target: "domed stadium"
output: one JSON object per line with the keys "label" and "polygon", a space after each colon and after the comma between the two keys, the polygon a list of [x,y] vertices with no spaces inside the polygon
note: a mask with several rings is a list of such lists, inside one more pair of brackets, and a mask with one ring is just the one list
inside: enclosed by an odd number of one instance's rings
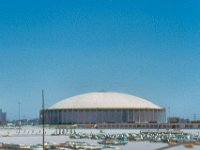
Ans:
{"label": "domed stadium", "polygon": [[165,122],[165,109],[149,101],[132,95],[120,93],[112,92],[93,92],[71,97],[60,101],[55,104],[49,108],[45,109],[44,114],[45,123],[50,124],[85,124],[106,123],[137,123],[160,122]]}

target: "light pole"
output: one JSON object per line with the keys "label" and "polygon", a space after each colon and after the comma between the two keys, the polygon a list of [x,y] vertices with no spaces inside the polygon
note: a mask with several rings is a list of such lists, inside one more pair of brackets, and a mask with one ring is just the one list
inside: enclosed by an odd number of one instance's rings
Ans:
{"label": "light pole", "polygon": [[19,107],[17,108],[19,108],[18,111],[19,115],[18,113],[19,117],[19,119],[18,123],[19,127],[19,134],[20,132],[21,125],[20,112],[20,108],[21,102],[18,102]]}
{"label": "light pole", "polygon": [[44,125],[45,121],[44,116],[44,110],[45,112],[44,107],[44,90],[42,90],[42,123],[43,131],[43,135],[42,133],[43,137],[42,140],[43,150],[45,150],[45,132]]}
{"label": "light pole", "polygon": [[170,105],[168,108],[169,113],[168,118],[169,129],[171,128],[170,115],[171,115],[170,112],[171,114],[170,109]]}

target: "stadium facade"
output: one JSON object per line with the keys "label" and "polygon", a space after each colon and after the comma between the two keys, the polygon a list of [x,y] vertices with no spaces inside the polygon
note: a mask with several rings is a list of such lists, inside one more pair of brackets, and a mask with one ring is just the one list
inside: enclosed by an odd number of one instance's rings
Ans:
{"label": "stadium facade", "polygon": [[[157,105],[156,105],[149,101],[132,95],[120,93],[112,92],[93,92],[71,97],[63,100],[48,108],[44,110],[44,119],[46,124],[85,124],[108,123],[146,123],[153,122],[160,123],[166,121],[166,114],[165,109]],[[42,118],[42,112],[40,112],[41,120]]]}

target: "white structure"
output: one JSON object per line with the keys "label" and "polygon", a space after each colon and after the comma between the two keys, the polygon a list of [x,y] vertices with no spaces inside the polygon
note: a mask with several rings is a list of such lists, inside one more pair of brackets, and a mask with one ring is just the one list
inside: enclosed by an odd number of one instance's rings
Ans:
{"label": "white structure", "polygon": [[55,124],[86,123],[118,123],[127,122],[138,123],[151,122],[149,121],[156,122],[165,122],[165,109],[158,106],[149,101],[132,95],[113,92],[94,92],[80,95],[65,99],[57,103],[51,107],[45,110],[45,122],[51,124]]}

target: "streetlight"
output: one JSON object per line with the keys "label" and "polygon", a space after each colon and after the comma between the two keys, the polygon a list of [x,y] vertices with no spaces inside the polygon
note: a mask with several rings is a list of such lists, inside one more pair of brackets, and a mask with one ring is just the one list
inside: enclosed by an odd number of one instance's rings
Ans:
{"label": "streetlight", "polygon": [[168,110],[169,112],[167,113],[169,113],[168,118],[169,130],[171,127],[171,123],[170,120],[171,122],[170,117],[171,117],[170,114],[171,116],[170,111],[170,107],[169,105]]}
{"label": "streetlight", "polygon": [[45,112],[44,107],[44,90],[42,90],[42,130],[43,128],[42,133],[42,140],[43,150],[45,150],[45,129],[44,125],[45,121],[44,116],[45,113],[43,112]]}
{"label": "streetlight", "polygon": [[20,108],[21,102],[18,102],[19,107],[17,108],[19,108],[18,111],[19,119],[18,123],[19,127],[19,134],[20,132],[21,125],[20,112]]}

